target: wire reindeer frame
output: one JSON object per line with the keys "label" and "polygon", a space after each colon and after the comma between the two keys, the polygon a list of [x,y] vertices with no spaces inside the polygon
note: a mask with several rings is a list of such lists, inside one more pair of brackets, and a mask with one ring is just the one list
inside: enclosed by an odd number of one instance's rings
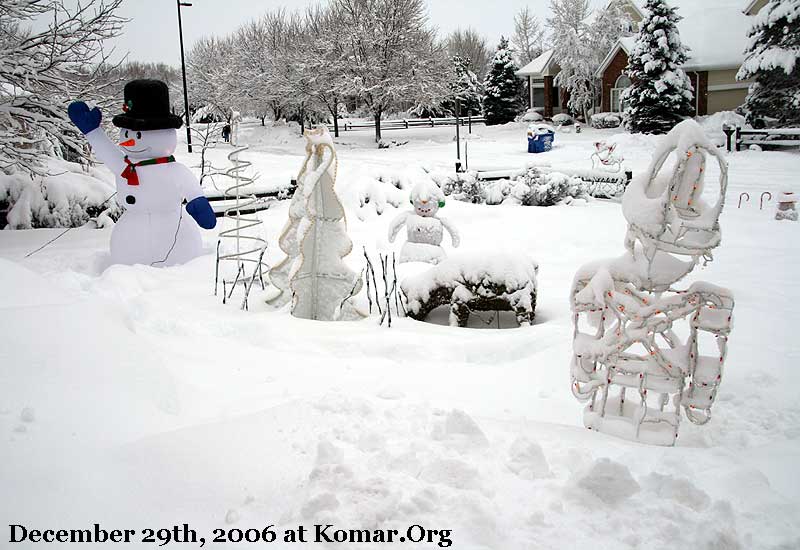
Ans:
{"label": "wire reindeer frame", "polygon": [[[575,276],[571,303],[574,315],[573,354],[571,365],[572,391],[576,398],[587,403],[584,414],[585,427],[632,440],[661,445],[675,445],[682,409],[693,424],[707,424],[721,380],[732,322],[733,296],[729,290],[700,281],[681,291],[671,287],[691,271],[700,260],[711,261],[711,250],[720,244],[721,234],[718,222],[723,207],[727,181],[727,164],[715,147],[706,140],[693,121],[680,124],[666,137],[668,146],[656,154],[647,173],[633,180],[623,200],[623,211],[629,224],[625,242],[626,253],[621,258],[584,265]],[[708,154],[717,159],[720,172],[718,202],[708,206],[701,198]],[[657,177],[666,160],[674,152],[678,160],[670,178]]]}

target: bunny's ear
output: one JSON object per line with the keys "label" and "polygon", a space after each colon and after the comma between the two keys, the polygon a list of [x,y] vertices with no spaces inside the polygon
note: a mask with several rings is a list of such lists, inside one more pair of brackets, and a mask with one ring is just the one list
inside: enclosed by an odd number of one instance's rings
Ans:
{"label": "bunny's ear", "polygon": [[439,208],[443,208],[445,205],[445,201],[443,200],[439,200],[438,203]]}

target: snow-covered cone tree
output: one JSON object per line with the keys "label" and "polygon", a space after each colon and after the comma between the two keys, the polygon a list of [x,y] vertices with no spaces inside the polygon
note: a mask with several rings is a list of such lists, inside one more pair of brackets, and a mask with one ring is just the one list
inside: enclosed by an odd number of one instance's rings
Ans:
{"label": "snow-covered cone tree", "polygon": [[777,118],[780,126],[800,126],[800,0],[771,0],[762,10],[756,18],[753,26],[748,35],[749,40],[746,50],[746,58],[737,76],[739,80],[753,79],[745,104],[748,119],[751,123],[763,117]]}
{"label": "snow-covered cone tree", "polygon": [[325,126],[306,132],[306,158],[298,178],[298,186],[290,208],[289,220],[280,237],[279,246],[288,256],[270,271],[270,279],[283,293],[276,301],[285,303],[290,295],[292,300],[292,314],[299,318],[330,321],[359,318],[359,313],[348,300],[360,291],[362,284],[360,277],[341,260],[352,251],[352,242],[347,235],[344,209],[334,189],[337,163],[333,142]]}
{"label": "snow-covered cone tree", "polygon": [[484,101],[484,111],[487,125],[503,124],[514,120],[520,108],[520,83],[515,74],[518,69],[514,61],[507,39],[501,38],[484,83],[485,96]]}
{"label": "snow-covered cone tree", "polygon": [[647,0],[645,6],[646,14],[625,72],[633,84],[622,93],[621,100],[626,103],[626,127],[633,132],[660,134],[667,133],[678,123],[692,114],[693,89],[687,76],[681,68],[688,58],[688,48],[682,45],[676,24],[681,18],[674,8],[669,7],[665,0]]}

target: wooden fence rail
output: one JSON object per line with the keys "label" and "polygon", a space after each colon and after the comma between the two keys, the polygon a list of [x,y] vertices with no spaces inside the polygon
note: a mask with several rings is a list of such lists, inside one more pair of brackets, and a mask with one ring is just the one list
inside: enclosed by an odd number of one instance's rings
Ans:
{"label": "wooden fence rail", "polygon": [[787,128],[765,129],[756,130],[754,129],[744,129],[737,127],[735,131],[735,139],[733,145],[728,139],[728,150],[732,152],[734,144],[736,151],[741,151],[743,146],[748,146],[753,145],[775,147],[800,147],[800,128]]}
{"label": "wooden fence rail", "polygon": [[[426,118],[393,120],[382,120],[380,126],[382,130],[406,129],[418,127],[454,126],[458,120],[461,126],[468,126],[472,124],[476,124],[485,123],[485,118],[481,116],[479,117],[461,117],[457,120],[456,117]],[[375,128],[375,122],[366,121],[350,122],[344,120],[339,128],[344,131],[348,131],[372,128]]]}

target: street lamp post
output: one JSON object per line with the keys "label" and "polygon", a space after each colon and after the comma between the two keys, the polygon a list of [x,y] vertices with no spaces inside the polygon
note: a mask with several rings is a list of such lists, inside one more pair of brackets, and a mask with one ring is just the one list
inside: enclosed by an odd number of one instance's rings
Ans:
{"label": "street lamp post", "polygon": [[182,31],[181,11],[181,7],[189,7],[193,4],[186,2],[181,2],[180,0],[176,0],[177,4],[179,35],[182,67],[183,89],[184,100],[185,106],[186,126],[188,153],[192,152],[190,124],[190,118],[187,87],[186,72],[184,51]]}

